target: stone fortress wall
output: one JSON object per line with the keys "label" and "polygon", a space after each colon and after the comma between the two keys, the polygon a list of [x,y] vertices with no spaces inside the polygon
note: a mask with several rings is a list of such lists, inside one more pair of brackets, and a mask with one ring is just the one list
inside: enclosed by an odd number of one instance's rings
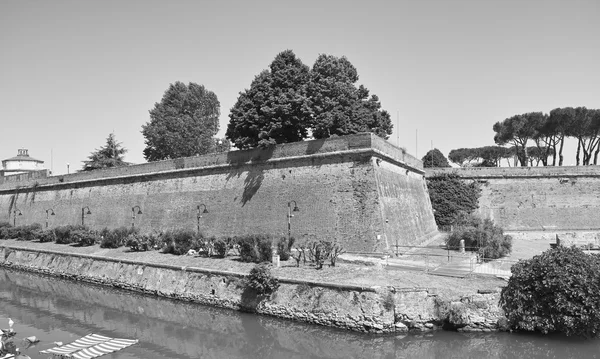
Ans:
{"label": "stone fortress wall", "polygon": [[[295,201],[300,209],[291,220],[292,235],[298,239],[325,239],[340,241],[347,250],[355,252],[383,252],[397,245],[419,245],[437,234],[421,161],[371,133],[348,136],[278,145],[268,149],[256,149],[169,160],[102,170],[47,177],[42,174],[33,174],[0,178],[0,220],[13,222],[16,208],[22,215],[16,217],[17,225],[36,223],[45,225],[47,209],[52,209],[56,215],[49,217],[49,227],[81,223],[83,214],[85,224],[95,229],[134,225],[143,232],[181,228],[196,230],[199,222],[200,231],[209,236],[233,236],[247,234],[266,234],[278,237],[287,235],[288,202]],[[202,203],[208,211],[197,221],[197,209]],[[132,218],[133,206],[140,206],[142,213]]]}
{"label": "stone fortress wall", "polygon": [[600,166],[585,166],[553,167],[546,167],[450,168],[427,169],[426,177],[432,176],[437,173],[455,173],[464,179],[478,182],[482,191],[479,202],[480,206],[478,211],[481,216],[489,218],[509,232],[547,232],[549,239],[554,233],[583,232],[595,233],[600,232]]}

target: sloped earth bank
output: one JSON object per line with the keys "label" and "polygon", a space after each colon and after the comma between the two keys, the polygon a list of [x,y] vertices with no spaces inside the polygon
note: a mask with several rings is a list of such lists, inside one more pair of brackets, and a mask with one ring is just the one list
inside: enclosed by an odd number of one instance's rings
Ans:
{"label": "sloped earth bank", "polygon": [[244,278],[254,264],[240,262],[234,257],[219,259],[170,255],[157,252],[131,252],[126,249],[102,249],[97,246],[81,247],[44,243],[3,240],[0,244],[0,266],[110,286],[166,297],[210,305],[362,332],[385,333],[414,331],[425,332],[443,328],[464,331],[494,331],[502,328],[503,316],[498,306],[499,289],[504,283],[501,279],[476,277],[466,279],[437,277],[414,271],[388,271],[376,266],[365,266],[343,263],[317,270],[310,266],[295,267],[295,263],[289,262],[273,270],[281,284],[278,290],[270,296],[258,296],[244,284]]}

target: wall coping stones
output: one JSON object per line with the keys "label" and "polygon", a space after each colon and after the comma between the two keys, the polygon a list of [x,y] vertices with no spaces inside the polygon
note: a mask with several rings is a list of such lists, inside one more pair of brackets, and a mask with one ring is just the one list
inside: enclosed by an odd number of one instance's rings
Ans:
{"label": "wall coping stones", "polygon": [[600,177],[600,166],[541,166],[539,167],[473,167],[451,168],[427,168],[425,171],[425,177],[431,177],[437,174],[441,174],[445,173],[450,174],[456,174],[465,179],[484,179],[507,178],[540,178],[561,177],[566,178],[589,177]]}
{"label": "wall coping stones", "polygon": [[370,155],[390,162],[419,174],[424,174],[422,162],[410,155],[403,149],[395,146],[370,132],[321,140],[304,141],[277,145],[267,149],[255,149],[208,154],[201,156],[181,158],[107,169],[41,178],[23,178],[19,181],[5,181],[0,176],[0,194],[12,192],[20,188],[27,189],[52,189],[58,187],[66,187],[88,185],[95,185],[126,180],[143,181],[159,177],[186,174],[193,174],[213,170],[236,168],[247,165],[286,162],[299,162],[307,159],[335,157],[350,155]]}

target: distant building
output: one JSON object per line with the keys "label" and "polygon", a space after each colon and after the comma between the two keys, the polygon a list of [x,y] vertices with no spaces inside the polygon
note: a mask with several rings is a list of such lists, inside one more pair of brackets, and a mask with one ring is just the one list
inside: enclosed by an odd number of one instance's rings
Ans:
{"label": "distant building", "polygon": [[0,171],[0,176],[5,176],[9,175],[26,173],[28,172],[41,171],[45,170],[43,161],[30,157],[27,149],[18,149],[18,153],[17,156],[3,160],[2,161],[2,168]]}

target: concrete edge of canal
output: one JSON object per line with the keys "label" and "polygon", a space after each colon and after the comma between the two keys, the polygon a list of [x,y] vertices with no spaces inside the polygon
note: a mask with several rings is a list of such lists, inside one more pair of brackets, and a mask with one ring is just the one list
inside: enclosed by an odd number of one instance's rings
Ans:
{"label": "concrete edge of canal", "polygon": [[365,287],[282,279],[278,290],[270,296],[258,296],[244,284],[245,274],[192,267],[180,267],[85,255],[0,245],[0,266],[10,268],[130,290],[138,292],[213,306],[266,315],[360,332],[381,333],[427,332],[445,328],[468,332],[503,330],[504,316],[498,305],[499,293],[471,294],[452,301],[441,298],[433,290],[422,288]]}

